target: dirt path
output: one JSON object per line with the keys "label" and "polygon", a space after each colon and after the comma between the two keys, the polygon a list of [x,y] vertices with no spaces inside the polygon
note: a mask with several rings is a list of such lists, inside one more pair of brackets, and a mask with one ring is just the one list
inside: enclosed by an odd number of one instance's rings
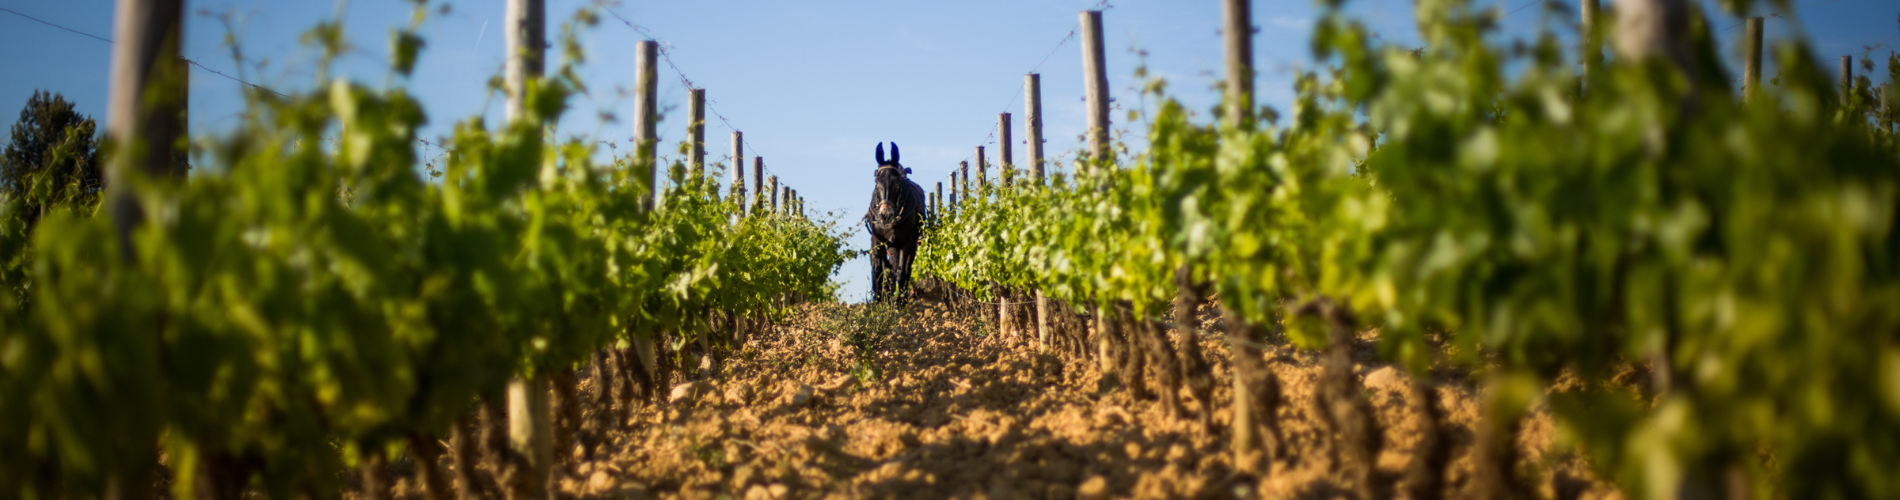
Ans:
{"label": "dirt path", "polygon": [[[1312,410],[1317,357],[1282,345],[1269,349],[1269,359],[1289,398],[1277,411],[1290,449],[1265,479],[1234,473],[1225,440],[1231,388],[1221,382],[1215,396],[1215,436],[1204,432],[1193,418],[1169,419],[1156,401],[1132,401],[1125,390],[1100,394],[1093,364],[1037,354],[1027,343],[994,335],[938,306],[916,306],[901,320],[878,358],[885,376],[862,384],[848,372],[855,363],[850,346],[819,326],[842,305],[811,306],[790,324],[758,338],[678,402],[636,412],[631,432],[613,432],[599,454],[567,469],[559,483],[563,493],[583,498],[660,497],[701,498],[1205,498],[1332,498],[1345,496],[1344,477],[1331,471],[1330,444]],[[1403,496],[1397,477],[1412,457],[1420,425],[1405,399],[1414,397],[1402,374],[1388,366],[1359,366],[1385,439],[1374,480],[1378,497]],[[1620,498],[1612,488],[1594,479],[1582,458],[1548,453],[1553,427],[1547,414],[1527,418],[1518,443],[1520,472],[1540,498]],[[1453,449],[1443,497],[1468,498],[1472,485],[1471,425],[1479,418],[1470,388],[1441,383],[1436,394],[1446,411]],[[1231,380],[1223,344],[1201,338],[1218,381]],[[1191,416],[1203,408],[1184,391],[1183,399]]]}

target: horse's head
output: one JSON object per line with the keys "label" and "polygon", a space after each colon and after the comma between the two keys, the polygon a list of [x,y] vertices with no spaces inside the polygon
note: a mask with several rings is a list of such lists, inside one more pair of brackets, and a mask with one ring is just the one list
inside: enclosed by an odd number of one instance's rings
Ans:
{"label": "horse's head", "polygon": [[897,145],[893,142],[891,144],[891,154],[887,162],[884,152],[883,145],[880,141],[876,149],[875,158],[879,167],[890,166],[903,170],[902,166],[899,159],[900,153]]}

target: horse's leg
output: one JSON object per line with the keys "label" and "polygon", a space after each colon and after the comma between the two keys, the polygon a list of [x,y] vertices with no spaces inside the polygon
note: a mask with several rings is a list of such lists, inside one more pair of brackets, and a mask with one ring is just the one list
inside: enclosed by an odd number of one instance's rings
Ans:
{"label": "horse's leg", "polygon": [[884,246],[874,241],[870,257],[873,268],[872,277],[873,303],[883,302],[886,277],[888,272],[884,258]]}
{"label": "horse's leg", "polygon": [[902,304],[907,303],[912,289],[912,265],[915,253],[915,242],[911,242],[908,246],[900,247],[897,252],[898,273],[897,277],[898,302]]}

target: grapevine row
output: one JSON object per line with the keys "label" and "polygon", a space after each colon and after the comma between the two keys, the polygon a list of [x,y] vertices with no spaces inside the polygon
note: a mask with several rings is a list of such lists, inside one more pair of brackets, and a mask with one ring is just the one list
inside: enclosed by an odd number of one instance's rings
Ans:
{"label": "grapevine row", "polygon": [[[349,464],[376,464],[402,449],[417,460],[434,498],[450,496],[436,443],[452,437],[458,487],[471,495],[476,448],[495,458],[486,467],[511,496],[542,494],[523,463],[547,460],[509,451],[501,408],[513,381],[553,382],[555,421],[555,440],[571,442],[583,430],[597,437],[623,421],[630,406],[662,399],[660,385],[690,351],[719,356],[801,297],[832,297],[831,275],[845,260],[843,235],[832,224],[787,211],[746,210],[740,196],[727,197],[697,169],[671,165],[672,187],[654,196],[652,149],[602,164],[588,139],[557,140],[553,126],[583,85],[565,65],[553,77],[525,79],[519,116],[498,128],[474,118],[457,124],[445,158],[427,176],[414,147],[427,114],[401,83],[379,90],[337,79],[285,96],[252,91],[243,125],[205,146],[223,170],[182,179],[125,175],[110,180],[143,219],[127,220],[117,202],[68,205],[32,227],[1,227],[0,362],[0,496],[27,498],[85,497],[144,488],[163,456],[176,495],[236,497],[255,487],[273,497],[338,497],[340,472]],[[341,52],[340,28],[326,24],[312,37],[328,55]],[[576,368],[592,369],[594,394],[575,393]],[[412,30],[396,33],[398,47],[420,48]],[[405,76],[415,63],[413,51],[394,70]],[[577,421],[584,401],[599,421]],[[0,200],[0,211],[19,210],[19,200]],[[474,413],[489,417],[472,436]],[[593,13],[584,10],[576,25],[593,24]],[[578,47],[572,28],[561,46]]]}
{"label": "grapevine row", "polygon": [[[1900,494],[1900,376],[1900,156],[1893,125],[1897,91],[1862,78],[1834,85],[1805,40],[1792,39],[1772,48],[1782,73],[1772,81],[1744,80],[1746,95],[1735,89],[1720,61],[1709,16],[1683,1],[1620,2],[1618,14],[1655,22],[1620,24],[1614,57],[1605,62],[1595,1],[1585,1],[1581,50],[1565,47],[1549,31],[1510,47],[1497,42],[1497,11],[1448,0],[1417,5],[1423,48],[1393,46],[1330,4],[1312,32],[1316,59],[1329,66],[1294,78],[1295,101],[1286,112],[1252,106],[1250,67],[1235,66],[1220,124],[1198,124],[1156,78],[1145,86],[1148,150],[1121,163],[1098,147],[1049,185],[986,186],[938,209],[919,249],[918,271],[968,296],[1005,305],[1036,300],[1043,348],[1100,363],[1105,377],[1179,415],[1178,388],[1205,399],[1211,375],[1192,341],[1170,342],[1165,318],[1172,307],[1179,332],[1196,333],[1191,310],[1206,291],[1220,307],[1235,375],[1234,462],[1261,475],[1295,451],[1280,446],[1273,421],[1279,386],[1257,350],[1270,337],[1324,352],[1320,400],[1345,467],[1368,496],[1379,434],[1352,372],[1351,342],[1364,331],[1376,334],[1379,353],[1430,385],[1467,371],[1484,390],[1477,491],[1494,498],[1520,495],[1529,487],[1512,476],[1512,431],[1527,412],[1548,409],[1572,445],[1633,496],[1665,499],[1692,492],[1788,496],[1890,497]],[[1426,470],[1408,484],[1443,484],[1442,472]],[[1005,309],[996,318],[1005,330],[1025,321]],[[1246,19],[1245,1],[1229,1],[1228,15]],[[1900,58],[1887,65],[1900,82]],[[1151,363],[1163,380],[1145,380]],[[1635,384],[1617,375],[1645,373]]]}

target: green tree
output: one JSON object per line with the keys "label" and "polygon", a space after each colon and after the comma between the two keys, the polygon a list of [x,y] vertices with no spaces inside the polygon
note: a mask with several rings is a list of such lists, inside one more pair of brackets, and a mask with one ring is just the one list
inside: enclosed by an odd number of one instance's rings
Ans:
{"label": "green tree", "polygon": [[102,168],[97,157],[98,141],[95,121],[75,111],[73,104],[55,92],[36,91],[22,110],[0,158],[0,194],[14,202],[3,224],[14,230],[27,230],[52,207],[87,209],[96,204],[102,185]]}

